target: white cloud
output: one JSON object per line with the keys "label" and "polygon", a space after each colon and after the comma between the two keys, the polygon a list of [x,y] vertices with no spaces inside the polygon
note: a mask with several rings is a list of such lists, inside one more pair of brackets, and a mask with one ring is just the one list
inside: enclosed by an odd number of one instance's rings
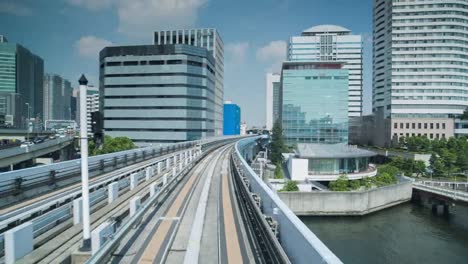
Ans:
{"label": "white cloud", "polygon": [[32,12],[31,8],[22,4],[15,2],[0,2],[0,13],[5,13],[14,15],[19,16],[28,16],[32,14]]}
{"label": "white cloud", "polygon": [[198,9],[209,0],[119,0],[117,9],[119,21],[118,31],[132,37],[151,36],[153,31],[157,29],[178,28],[185,28],[193,25],[197,18]]}
{"label": "white cloud", "polygon": [[94,58],[98,58],[99,53],[104,47],[113,45],[114,44],[110,41],[93,36],[84,36],[79,39],[79,40],[75,42],[74,46],[80,55],[85,57]]}
{"label": "white cloud", "polygon": [[249,42],[239,42],[237,43],[230,43],[226,44],[225,48],[226,52],[226,56],[227,60],[231,60],[232,62],[236,64],[240,64],[244,63],[246,59],[249,46]]}
{"label": "white cloud", "polygon": [[265,46],[258,49],[256,54],[257,60],[270,64],[270,67],[268,69],[269,72],[279,72],[282,62],[286,60],[286,54],[287,46],[286,42],[281,40],[272,41]]}
{"label": "white cloud", "polygon": [[110,7],[112,4],[112,0],[68,0],[69,3],[73,5],[85,8],[89,10],[94,11],[104,9]]}

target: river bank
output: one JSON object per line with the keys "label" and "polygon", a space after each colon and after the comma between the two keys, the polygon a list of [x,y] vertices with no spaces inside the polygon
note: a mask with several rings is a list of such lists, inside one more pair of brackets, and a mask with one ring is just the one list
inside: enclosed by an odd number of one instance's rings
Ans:
{"label": "river bank", "polygon": [[468,244],[468,207],[456,206],[447,217],[433,215],[430,210],[414,203],[409,202],[365,216],[336,216],[313,216],[301,217],[302,221],[345,263],[390,263],[420,263],[431,264],[446,263],[457,264],[467,263],[468,255],[466,248]]}

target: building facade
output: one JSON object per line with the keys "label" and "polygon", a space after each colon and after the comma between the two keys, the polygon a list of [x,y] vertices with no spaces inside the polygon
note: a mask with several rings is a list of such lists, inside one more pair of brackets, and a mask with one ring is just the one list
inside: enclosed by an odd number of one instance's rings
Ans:
{"label": "building facade", "polygon": [[210,137],[215,135],[215,74],[215,60],[211,52],[204,48],[181,44],[153,45],[106,47],[100,53],[100,108],[104,118],[104,133],[113,137],[126,136],[139,146],[146,146],[152,144],[167,144]]}
{"label": "building facade", "polygon": [[197,29],[189,29],[167,30],[154,32],[154,44],[158,45],[181,44],[195,46],[207,49],[211,54],[215,60],[214,64],[215,78],[215,96],[214,119],[215,135],[219,136],[223,134],[223,107],[224,85],[224,45],[221,37],[218,31],[213,28],[201,28]]}
{"label": "building facade", "polygon": [[467,72],[468,62],[467,58],[468,46],[468,2],[457,0],[435,1],[417,0],[374,0],[373,91],[373,112],[376,119],[382,119],[384,124],[383,130],[377,133],[385,135],[383,139],[375,143],[379,145],[389,145],[400,137],[405,136],[425,135],[432,139],[453,136],[454,118],[460,115],[468,106],[468,77]]}
{"label": "building facade", "polygon": [[72,88],[70,82],[58,75],[54,74],[46,74],[44,77],[44,101],[43,105],[44,111],[44,120],[71,120],[71,116],[72,110],[71,106]]}
{"label": "building facade", "polygon": [[[89,85],[87,88],[86,102],[87,110],[87,127],[88,135],[92,135],[92,113],[95,112],[99,112],[100,110],[100,103],[99,88]],[[80,106],[79,102],[81,96],[79,91],[78,89],[76,98],[77,106],[77,118],[79,124],[80,114]]]}
{"label": "building facade", "polygon": [[274,123],[279,116],[280,104],[281,104],[280,99],[280,74],[272,73],[267,73],[266,78],[266,130],[272,130]]}
{"label": "building facade", "polygon": [[332,25],[319,25],[308,29],[302,32],[301,36],[294,36],[290,38],[288,49],[288,61],[315,61],[332,62],[334,61],[345,62],[343,68],[349,71],[348,111],[349,117],[358,117],[362,115],[363,89],[363,62],[362,39],[360,35],[351,34],[350,30],[340,26]]}
{"label": "building facade", "polygon": [[223,122],[223,135],[240,135],[241,115],[241,110],[239,106],[229,101],[224,102],[224,106],[223,115],[224,113]]}
{"label": "building facade", "polygon": [[23,128],[27,127],[28,110],[30,119],[41,120],[43,117],[43,88],[44,66],[43,60],[38,56],[34,54],[19,44],[9,43],[3,35],[0,39],[0,114],[5,115],[5,120],[10,120],[10,127]]}
{"label": "building facade", "polygon": [[281,81],[281,116],[283,132],[286,143],[290,145],[294,145],[300,143],[321,143],[328,144],[341,143],[348,144],[348,69],[342,69],[342,63],[310,62],[283,62]]}

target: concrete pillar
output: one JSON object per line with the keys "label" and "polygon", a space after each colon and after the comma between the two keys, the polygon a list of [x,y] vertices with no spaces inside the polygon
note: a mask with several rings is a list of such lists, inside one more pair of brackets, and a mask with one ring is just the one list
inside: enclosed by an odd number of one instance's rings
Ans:
{"label": "concrete pillar", "polygon": [[151,184],[150,187],[150,197],[152,197],[158,193],[159,192],[159,188],[157,183],[155,182]]}
{"label": "concrete pillar", "polygon": [[170,159],[172,158],[168,157],[166,160],[166,169],[168,169],[171,165],[171,160]]}
{"label": "concrete pillar", "polygon": [[138,186],[138,173],[134,173],[130,175],[130,190],[132,190]]}
{"label": "concrete pillar", "polygon": [[168,173],[164,174],[163,179],[163,186],[166,186],[167,182],[167,174]]}
{"label": "concrete pillar", "polygon": [[172,176],[175,177],[177,173],[176,168],[177,167],[173,167],[172,172]]}
{"label": "concrete pillar", "polygon": [[173,156],[174,162],[175,165],[179,159],[178,158],[178,154],[176,154]]}
{"label": "concrete pillar", "polygon": [[157,174],[159,175],[161,173],[162,169],[162,162],[158,162],[160,163],[157,163]]}
{"label": "concrete pillar", "polygon": [[145,175],[146,176],[145,178],[147,182],[152,176],[153,176],[154,172],[153,168],[151,167],[147,167],[145,171]]}
{"label": "concrete pillar", "polygon": [[74,225],[78,224],[82,222],[82,202],[83,204],[82,198],[78,198],[73,201],[73,223]]}
{"label": "concrete pillar", "polygon": [[32,222],[28,222],[9,230],[4,233],[5,263],[8,264],[13,264],[19,259],[33,251],[33,226]]}
{"label": "concrete pillar", "polygon": [[130,199],[130,217],[133,217],[137,212],[141,205],[141,200],[139,196],[133,197],[135,198]]}
{"label": "concrete pillar", "polygon": [[91,245],[92,255],[96,254],[104,243],[110,239],[114,231],[114,228],[112,223],[108,222],[104,222],[91,232]]}
{"label": "concrete pillar", "polygon": [[179,164],[179,172],[183,170],[183,166],[184,162],[181,161]]}
{"label": "concrete pillar", "polygon": [[108,185],[108,204],[110,204],[118,198],[119,194],[119,184],[118,182],[114,182]]}

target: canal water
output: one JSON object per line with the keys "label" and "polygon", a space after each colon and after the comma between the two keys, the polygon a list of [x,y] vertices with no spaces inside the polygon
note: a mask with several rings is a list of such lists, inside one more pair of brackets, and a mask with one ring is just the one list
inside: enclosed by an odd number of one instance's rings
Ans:
{"label": "canal water", "polygon": [[468,208],[460,206],[451,207],[451,214],[445,217],[433,215],[430,209],[421,206],[413,203],[406,203],[401,205],[365,216],[339,217],[302,217],[301,219],[338,257],[345,263],[376,263],[380,264],[387,263],[418,263],[431,264],[448,263],[452,264],[459,263],[468,264]]}

